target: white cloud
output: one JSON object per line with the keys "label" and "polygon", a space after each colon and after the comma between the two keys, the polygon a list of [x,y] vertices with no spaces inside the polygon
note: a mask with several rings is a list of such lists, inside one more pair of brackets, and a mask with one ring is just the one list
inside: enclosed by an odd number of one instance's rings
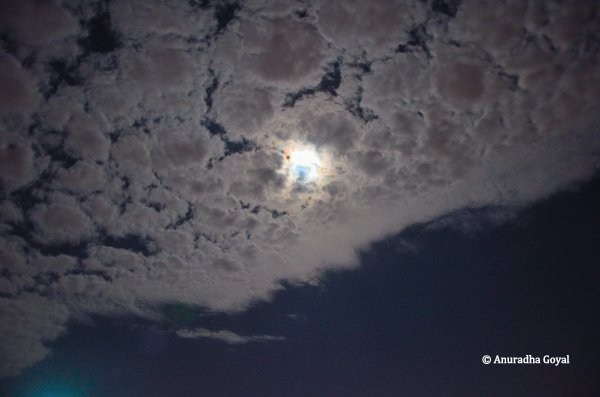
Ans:
{"label": "white cloud", "polygon": [[263,126],[272,118],[274,111],[272,104],[272,95],[268,90],[245,86],[234,87],[233,85],[228,85],[223,89],[215,100],[215,106],[214,104],[216,118],[223,124],[232,140],[239,141],[243,137],[251,139],[261,138],[264,133]]}
{"label": "white cloud", "polygon": [[292,20],[288,18],[278,18],[271,20],[267,20],[265,24],[256,25],[256,21],[245,24],[242,32],[243,36],[245,53],[243,59],[243,63],[258,76],[268,82],[286,85],[307,81],[307,77],[314,77],[324,59],[325,49],[324,41],[312,24]]}
{"label": "white cloud", "polygon": [[318,25],[321,31],[337,45],[351,51],[369,51],[379,53],[383,50],[393,50],[399,42],[407,37],[406,32],[410,27],[415,18],[422,17],[422,12],[418,2],[402,4],[392,0],[379,0],[368,2],[335,0],[337,1],[323,1],[318,11]]}
{"label": "white cloud", "polygon": [[253,342],[282,341],[286,339],[281,336],[262,335],[246,336],[240,335],[230,331],[226,330],[213,331],[202,328],[197,328],[192,330],[185,329],[176,331],[176,333],[179,337],[186,338],[206,338],[218,340],[233,345],[245,344]]}

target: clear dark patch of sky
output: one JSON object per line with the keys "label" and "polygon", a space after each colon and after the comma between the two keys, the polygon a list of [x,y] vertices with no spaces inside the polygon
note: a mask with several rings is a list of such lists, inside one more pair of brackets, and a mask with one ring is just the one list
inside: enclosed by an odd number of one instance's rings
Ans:
{"label": "clear dark patch of sky", "polygon": [[459,0],[433,0],[431,4],[431,9],[435,12],[443,14],[449,17],[455,17],[459,9],[461,1]]}
{"label": "clear dark patch of sky", "polygon": [[86,38],[81,40],[80,44],[83,48],[85,52],[98,53],[109,53],[115,50],[120,44],[120,40],[117,33],[112,28],[112,22],[110,17],[110,13],[106,10],[99,10],[98,14],[93,17],[88,23],[88,34]]}
{"label": "clear dark patch of sky", "polygon": [[[191,307],[169,306],[165,324],[153,325],[136,320],[98,318],[96,327],[72,324],[67,334],[52,345],[52,356],[24,372],[20,378],[0,381],[1,396],[203,396],[471,396],[598,396],[598,342],[600,293],[598,289],[600,254],[600,176],[576,190],[562,193],[533,206],[505,224],[468,234],[451,227],[432,229],[423,225],[413,226],[397,236],[378,243],[362,255],[358,270],[328,273],[320,287],[289,286],[270,301],[237,316],[209,315]],[[233,347],[208,339],[180,339],[167,331],[177,328],[197,326],[213,329],[229,329],[244,335],[284,335],[288,339]],[[511,356],[570,355],[571,365],[558,367],[544,365],[516,366],[482,365],[483,354]]]}
{"label": "clear dark patch of sky", "polygon": [[238,2],[234,2],[225,1],[216,4],[215,13],[215,17],[217,21],[217,34],[224,30],[227,26],[235,17],[236,11],[240,8],[240,4]]}

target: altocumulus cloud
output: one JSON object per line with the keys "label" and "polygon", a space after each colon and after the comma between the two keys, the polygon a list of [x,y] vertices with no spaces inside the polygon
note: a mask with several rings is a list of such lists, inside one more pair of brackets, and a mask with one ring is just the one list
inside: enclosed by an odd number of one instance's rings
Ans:
{"label": "altocumulus cloud", "polygon": [[[413,223],[427,221],[460,208],[485,206],[516,208],[590,177],[597,170],[599,157],[600,17],[597,2],[519,1],[482,3],[475,1],[245,1],[239,3],[123,0],[82,2],[68,1],[4,1],[0,7],[1,44],[0,63],[0,201],[0,376],[12,376],[49,354],[48,344],[64,332],[68,322],[92,314],[126,314],[159,319],[158,307],[167,302],[181,302],[226,312],[238,311],[282,288],[282,281],[315,282],[323,270],[356,266],[358,250]],[[328,174],[315,186],[288,185],[279,148],[287,142],[315,145],[328,159]],[[274,340],[280,337],[237,335],[228,331],[180,330],[178,336],[211,338],[233,343]]]}

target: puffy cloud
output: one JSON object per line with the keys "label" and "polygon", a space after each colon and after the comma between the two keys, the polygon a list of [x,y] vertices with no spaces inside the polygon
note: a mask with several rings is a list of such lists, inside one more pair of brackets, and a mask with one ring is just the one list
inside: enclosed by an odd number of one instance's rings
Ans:
{"label": "puffy cloud", "polygon": [[307,140],[317,145],[322,145],[330,148],[337,154],[343,155],[352,148],[361,135],[359,130],[351,118],[341,112],[321,114],[317,116],[312,113],[305,113],[302,118],[302,128],[305,132]]}
{"label": "puffy cloud", "polygon": [[110,146],[108,137],[102,130],[104,120],[99,116],[86,113],[80,113],[72,116],[66,127],[68,134],[68,138],[65,145],[67,151],[75,157],[86,159],[101,161],[106,160]]}
{"label": "puffy cloud", "polygon": [[476,65],[472,65],[461,63],[455,63],[442,70],[436,77],[436,87],[441,96],[447,101],[452,104],[461,103],[467,107],[471,107],[478,103],[485,92],[483,69]]}
{"label": "puffy cloud", "polygon": [[9,144],[0,148],[0,179],[7,190],[12,190],[27,183],[34,177],[35,173],[33,162],[33,154],[29,146],[21,144]]}
{"label": "puffy cloud", "polygon": [[359,1],[339,1],[323,1],[321,6],[318,10],[318,26],[322,32],[340,47],[352,50],[376,52],[393,49],[402,40],[406,38],[406,34],[415,18],[421,17],[422,12],[417,2],[404,4],[390,0],[378,0],[367,3]]}
{"label": "puffy cloud", "polygon": [[16,60],[12,57],[3,52],[0,52],[0,111],[2,114],[11,113],[18,113],[25,114],[34,109],[38,100],[38,91],[32,79]]}
{"label": "puffy cloud", "polygon": [[74,16],[65,9],[58,5],[50,2],[11,1],[2,2],[0,9],[0,22],[19,40],[25,43],[39,46],[46,45],[54,41],[62,40],[72,35],[76,34],[79,30],[78,24]]}
{"label": "puffy cloud", "polygon": [[132,50],[123,50],[121,56],[122,56],[121,63],[127,77],[141,87],[147,90],[152,90],[167,91],[171,90],[182,89],[191,84],[194,72],[194,68],[186,53],[177,48],[171,48],[158,44],[152,46],[142,53]]}
{"label": "puffy cloud", "polygon": [[55,339],[65,330],[69,312],[66,306],[30,293],[24,293],[17,299],[10,299],[0,298],[0,333],[2,337],[0,344],[0,375],[5,376],[13,376],[18,374],[22,368],[42,360],[49,354],[49,350],[44,343]]}
{"label": "puffy cloud", "polygon": [[263,79],[269,82],[284,84],[296,83],[305,81],[307,77],[312,77],[319,69],[324,58],[325,48],[323,39],[312,24],[297,21],[287,18],[278,18],[273,20],[269,20],[261,26],[254,23],[244,24],[243,34],[245,51],[244,62],[250,70]]}
{"label": "puffy cloud", "polygon": [[192,9],[190,4],[180,2],[142,1],[135,1],[119,0],[110,2],[110,12],[112,21],[125,40],[130,40],[136,42],[145,40],[150,36],[164,36],[169,35],[184,38],[190,38],[202,36],[206,34],[215,27],[215,22],[210,12],[199,9]]}
{"label": "puffy cloud", "polygon": [[[225,17],[220,5],[198,8],[191,2],[139,2],[123,0],[64,8],[57,3],[13,4],[3,20],[8,27],[0,68],[2,141],[0,145],[0,261],[3,266],[0,289],[3,320],[0,327],[1,375],[13,375],[47,355],[49,343],[64,331],[68,319],[83,319],[87,313],[130,314],[158,320],[157,308],[164,302],[183,302],[225,312],[239,311],[283,288],[282,281],[317,282],[323,270],[356,266],[358,251],[376,240],[417,222],[425,222],[468,206],[502,208],[488,222],[497,223],[517,208],[591,176],[599,168],[598,95],[597,6],[580,3],[560,6],[550,1],[546,7],[496,4],[482,7],[476,2],[370,2],[275,3],[254,1],[232,4],[233,14]],[[292,146],[312,147],[321,158],[321,178],[304,184],[291,174],[284,151]],[[179,336],[213,338],[233,344],[281,338],[202,329],[178,331]],[[477,224],[467,214],[454,220],[475,231]],[[56,15],[56,26],[48,27],[44,15]],[[80,19],[82,31],[71,23]]]}
{"label": "puffy cloud", "polygon": [[39,240],[43,241],[60,243],[65,242],[76,243],[91,236],[94,231],[94,227],[90,219],[80,208],[77,202],[73,197],[59,193],[51,195],[49,204],[41,203],[32,208],[30,216],[36,226],[36,230]]}
{"label": "puffy cloud", "polygon": [[266,132],[263,129],[265,123],[271,119],[274,113],[272,101],[272,95],[268,90],[259,88],[246,86],[236,87],[229,85],[223,89],[215,101],[215,113],[218,120],[221,121],[231,139],[238,141],[244,137],[252,139],[258,138]]}

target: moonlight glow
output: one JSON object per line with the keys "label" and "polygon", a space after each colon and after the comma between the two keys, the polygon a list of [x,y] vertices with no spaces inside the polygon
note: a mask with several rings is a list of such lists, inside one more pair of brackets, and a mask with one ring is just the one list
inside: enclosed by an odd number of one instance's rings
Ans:
{"label": "moonlight glow", "polygon": [[284,154],[288,173],[293,180],[297,182],[306,183],[315,182],[321,174],[322,162],[317,152],[313,148],[306,146],[299,147],[294,147],[284,150]]}

